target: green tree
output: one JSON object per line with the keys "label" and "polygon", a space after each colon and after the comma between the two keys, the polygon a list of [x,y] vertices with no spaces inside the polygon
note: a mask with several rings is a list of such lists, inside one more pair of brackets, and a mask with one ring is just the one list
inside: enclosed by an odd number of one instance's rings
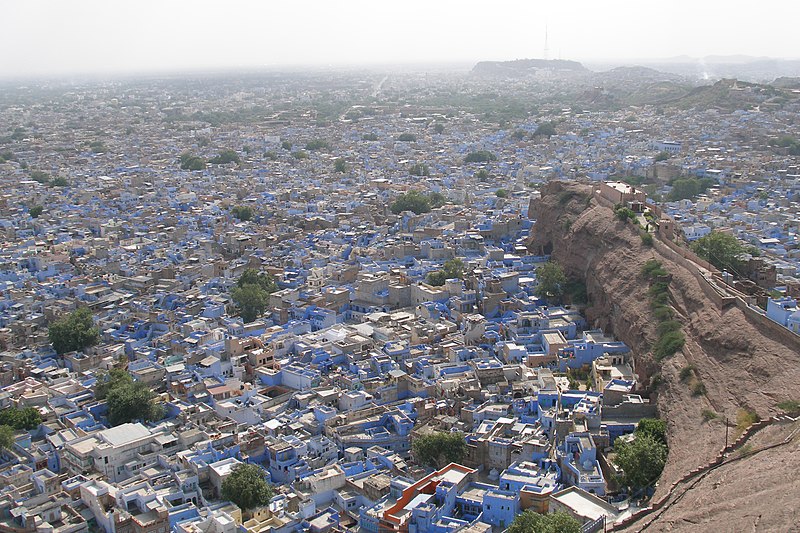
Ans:
{"label": "green tree", "polygon": [[292,152],[292,158],[293,156],[296,160],[300,160],[309,159],[309,156],[307,152],[303,150],[299,150]]}
{"label": "green tree", "polygon": [[486,169],[482,168],[476,172],[475,177],[478,181],[482,182],[486,182],[490,178],[490,174],[489,173]]}
{"label": "green tree", "polygon": [[747,252],[746,248],[737,238],[730,234],[713,231],[707,235],[698,239],[691,244],[691,249],[699,256],[721,270],[726,270],[738,276],[741,276],[743,261],[738,258]]}
{"label": "green tree", "polygon": [[238,464],[222,482],[222,497],[232,502],[245,511],[258,507],[268,505],[273,496],[273,489],[266,480],[264,471],[256,464]]}
{"label": "green tree", "polygon": [[271,151],[265,151],[263,155],[265,159],[271,160],[274,161],[278,159],[278,155],[275,151],[269,150]]}
{"label": "green tree", "polygon": [[393,201],[390,207],[393,214],[398,214],[404,211],[411,211],[416,214],[420,214],[429,212],[431,208],[430,198],[418,191],[409,191],[409,192],[401,194]]}
{"label": "green tree", "polygon": [[276,291],[278,287],[275,282],[273,277],[269,274],[265,272],[260,272],[255,269],[249,268],[244,271],[237,282],[237,286],[241,287],[247,285],[254,284],[266,292],[270,294]]}
{"label": "green tree", "polygon": [[14,429],[6,425],[0,425],[0,449],[9,449],[13,446],[14,442]]}
{"label": "green tree", "polygon": [[216,156],[209,161],[212,164],[219,165],[223,164],[236,163],[236,164],[240,163],[240,158],[236,151],[229,149],[223,150]]}
{"label": "green tree", "polygon": [[362,136],[362,140],[366,141],[370,141],[370,142],[379,140],[377,134],[373,133],[367,133],[363,135]]}
{"label": "green tree", "polygon": [[637,425],[635,432],[640,435],[649,435],[666,445],[667,444],[666,431],[667,428],[665,420],[654,418],[642,418]]}
{"label": "green tree", "polygon": [[289,151],[291,150],[293,146],[291,142],[286,140],[283,140],[281,144],[282,149]]}
{"label": "green tree", "polygon": [[105,152],[108,150],[107,149],[102,141],[93,141],[89,143],[89,145],[90,150],[94,153],[100,153]]}
{"label": "green tree", "polygon": [[124,385],[133,385],[133,380],[130,374],[122,368],[114,368],[107,372],[100,372],[97,376],[94,388],[94,395],[97,400],[104,400],[107,396],[109,391]]}
{"label": "green tree", "polygon": [[580,533],[581,529],[581,525],[578,521],[568,514],[562,511],[546,514],[541,514],[529,509],[517,515],[512,523],[507,530],[507,533]]}
{"label": "green tree", "polygon": [[94,326],[93,322],[92,315],[88,308],[79,308],[68,315],[55,321],[50,325],[48,333],[50,341],[58,354],[63,354],[68,352],[81,350],[94,345],[99,341],[99,333],[98,328]]}
{"label": "green tree", "polygon": [[30,176],[32,180],[36,181],[42,184],[47,184],[50,180],[49,175],[45,172],[37,170],[31,172]]}
{"label": "green tree", "polygon": [[565,287],[567,280],[562,268],[559,264],[552,261],[549,261],[536,269],[536,277],[538,281],[538,285],[535,292],[537,296],[551,300],[555,303],[559,303],[564,293]]}
{"label": "green tree", "polygon": [[436,468],[441,468],[451,463],[460,463],[466,457],[467,451],[466,444],[463,433],[453,432],[435,432],[414,439],[412,443],[412,450],[418,463],[424,465]]}
{"label": "green tree", "polygon": [[41,424],[42,420],[40,412],[34,407],[19,408],[15,407],[9,407],[4,409],[0,410],[0,425],[7,426],[17,430],[31,430],[36,428]]}
{"label": "green tree", "polygon": [[617,440],[615,445],[616,457],[615,462],[622,470],[624,475],[623,480],[624,484],[634,489],[644,488],[654,482],[660,475],[665,465],[668,453],[667,446],[657,438],[650,434],[639,434],[629,443],[622,440]]}
{"label": "green tree", "polygon": [[555,127],[555,125],[551,122],[545,122],[538,125],[533,135],[536,136],[545,136],[549,138],[557,133]]}
{"label": "green tree", "polygon": [[206,165],[206,161],[203,159],[195,155],[188,152],[185,152],[179,156],[180,164],[180,169],[185,170],[196,171],[205,169]]}
{"label": "green tree", "polygon": [[430,170],[427,164],[420,163],[416,163],[409,168],[409,174],[415,176],[430,176]]}
{"label": "green tree", "polygon": [[113,387],[109,388],[106,397],[106,403],[108,407],[107,420],[113,426],[138,420],[147,422],[161,419],[164,415],[164,409],[157,401],[155,393],[145,384],[141,382],[136,382],[131,379],[118,380]]}
{"label": "green tree", "polygon": [[428,196],[430,204],[432,208],[436,208],[441,207],[447,203],[447,199],[442,193],[436,192],[431,192]]}
{"label": "green tree", "polygon": [[510,195],[506,189],[500,188],[495,191],[495,195],[499,198],[506,198]]}
{"label": "green tree", "polygon": [[629,219],[634,220],[636,219],[636,213],[631,209],[621,205],[614,206],[614,211],[615,215],[619,220],[626,221]]}
{"label": "green tree", "polygon": [[445,128],[443,124],[439,123],[435,123],[437,124],[434,124],[434,129],[435,133],[440,134],[442,134],[443,133]]}
{"label": "green tree", "polygon": [[514,140],[521,140],[525,139],[527,133],[523,130],[516,130],[511,134],[511,138]]}
{"label": "green tree", "polygon": [[462,260],[458,258],[454,258],[445,262],[441,270],[439,270],[428,275],[427,282],[433,286],[441,286],[445,284],[447,279],[463,279],[464,271],[464,265]]}
{"label": "green tree", "polygon": [[306,150],[312,151],[321,150],[326,150],[330,149],[330,145],[327,141],[319,139],[309,141],[306,145]]}
{"label": "green tree", "polygon": [[54,178],[50,181],[50,185],[58,187],[65,187],[69,185],[67,179],[61,176],[57,176],[59,177]]}
{"label": "green tree", "polygon": [[277,286],[271,276],[266,273],[260,273],[253,269],[247,269],[242,275],[235,285],[231,290],[231,297],[239,312],[239,314],[246,323],[252,322],[267,310],[269,302],[269,295],[277,290]]}
{"label": "green tree", "polygon": [[700,179],[696,178],[679,178],[672,181],[672,188],[667,198],[670,201],[677,201],[685,199],[690,199],[704,193],[709,187],[715,183],[715,179],[707,178]]}
{"label": "green tree", "polygon": [[252,219],[254,213],[252,207],[248,206],[234,206],[232,209],[232,213],[234,217],[241,221],[248,221]]}
{"label": "green tree", "polygon": [[32,218],[38,218],[42,213],[44,208],[40,205],[34,205],[36,206],[32,206],[29,210],[29,214],[30,214]]}
{"label": "green tree", "polygon": [[347,166],[346,162],[344,158],[337,158],[334,162],[334,170],[335,172],[344,173],[347,171]]}
{"label": "green tree", "polygon": [[496,161],[497,159],[496,155],[489,151],[483,150],[471,152],[465,157],[465,163],[484,162]]}
{"label": "green tree", "polygon": [[403,142],[415,142],[417,139],[415,135],[410,133],[403,133],[403,134],[398,135],[397,140]]}
{"label": "green tree", "polygon": [[670,154],[666,151],[662,151],[655,156],[654,160],[655,162],[659,162],[664,161],[670,158]]}
{"label": "green tree", "polygon": [[264,313],[268,306],[269,301],[267,295],[255,285],[246,285],[241,287],[234,287],[231,291],[231,297],[241,316],[245,323],[249,323],[253,321]]}

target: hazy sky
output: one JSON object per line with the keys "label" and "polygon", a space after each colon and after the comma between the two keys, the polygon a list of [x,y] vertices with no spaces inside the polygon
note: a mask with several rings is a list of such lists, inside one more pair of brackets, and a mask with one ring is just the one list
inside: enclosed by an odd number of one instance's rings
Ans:
{"label": "hazy sky", "polygon": [[422,0],[307,0],[261,1],[229,0],[5,0],[2,4],[3,22],[0,34],[0,76],[230,67],[464,62],[543,57],[545,24],[548,28],[550,58],[590,60],[743,54],[758,56],[800,57],[796,26],[800,16],[800,0],[674,0],[670,2],[595,0],[524,0],[520,1]]}

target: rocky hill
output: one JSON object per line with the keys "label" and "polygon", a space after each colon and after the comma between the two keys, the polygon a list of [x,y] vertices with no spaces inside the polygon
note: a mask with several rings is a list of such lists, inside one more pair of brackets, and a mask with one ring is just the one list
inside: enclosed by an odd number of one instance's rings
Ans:
{"label": "rocky hill", "polygon": [[[776,403],[789,399],[800,399],[800,348],[790,342],[779,340],[773,331],[734,306],[721,310],[707,297],[694,274],[687,268],[667,257],[663,244],[657,242],[655,247],[644,246],[635,226],[615,219],[611,209],[598,204],[589,186],[553,181],[542,190],[542,198],[531,205],[531,215],[536,221],[529,246],[533,252],[550,252],[570,276],[585,280],[590,301],[587,314],[590,325],[608,329],[632,348],[640,381],[647,384],[655,374],[659,376],[654,390],[661,416],[667,421],[670,455],[659,485],[660,492],[683,475],[713,458],[725,444],[725,418],[729,418],[731,437],[736,436],[736,417],[745,409],[754,410],[763,418],[778,412]],[[670,303],[686,337],[684,350],[658,363],[649,352],[657,336],[647,297],[649,285],[641,274],[642,265],[650,258],[658,259],[671,276]],[[694,396],[681,370],[694,367],[695,379],[705,385],[705,392]],[[752,462],[752,468],[774,468],[776,477],[783,474],[779,463],[764,462],[764,455],[741,461]],[[736,514],[729,506],[716,505],[720,524],[735,524]],[[725,493],[748,491],[748,478],[725,479],[730,486]],[[782,501],[772,501],[777,505],[794,505],[795,496],[787,492]],[[706,502],[715,503],[715,492],[704,495]],[[776,530],[790,530],[791,524],[786,522]],[[708,413],[716,413],[718,417],[709,419]]]}
{"label": "rocky hill", "polygon": [[554,71],[568,73],[584,73],[589,71],[580,63],[575,61],[565,60],[523,59],[510,61],[482,61],[476,64],[472,70],[472,74],[484,76],[501,77],[519,77],[534,74],[540,70]]}

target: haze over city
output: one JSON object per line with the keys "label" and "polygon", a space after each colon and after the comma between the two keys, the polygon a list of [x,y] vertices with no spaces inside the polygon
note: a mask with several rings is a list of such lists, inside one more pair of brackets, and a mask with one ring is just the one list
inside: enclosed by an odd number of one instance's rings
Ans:
{"label": "haze over city", "polygon": [[4,28],[0,36],[0,47],[7,52],[0,57],[0,77],[15,77],[89,73],[171,71],[177,70],[427,63],[471,63],[481,60],[509,60],[544,56],[546,27],[549,57],[587,61],[625,61],[683,56],[732,55],[797,57],[796,22],[800,17],[800,3],[771,1],[755,4],[743,0],[677,1],[668,3],[576,1],[572,2],[472,1],[295,1],[289,2],[221,1],[49,1],[35,0],[4,2]]}
{"label": "haze over city", "polygon": [[800,458],[800,60],[796,43],[798,2],[653,2],[295,1],[30,1],[5,2],[0,57],[0,533],[543,533],[796,531]]}

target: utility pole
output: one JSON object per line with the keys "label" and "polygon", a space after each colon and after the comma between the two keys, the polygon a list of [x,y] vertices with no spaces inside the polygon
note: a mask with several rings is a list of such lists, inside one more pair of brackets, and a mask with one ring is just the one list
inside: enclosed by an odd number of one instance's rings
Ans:
{"label": "utility pole", "polygon": [[728,444],[728,430],[729,428],[728,423],[728,419],[726,416],[725,421],[725,446],[724,450],[727,450]]}

